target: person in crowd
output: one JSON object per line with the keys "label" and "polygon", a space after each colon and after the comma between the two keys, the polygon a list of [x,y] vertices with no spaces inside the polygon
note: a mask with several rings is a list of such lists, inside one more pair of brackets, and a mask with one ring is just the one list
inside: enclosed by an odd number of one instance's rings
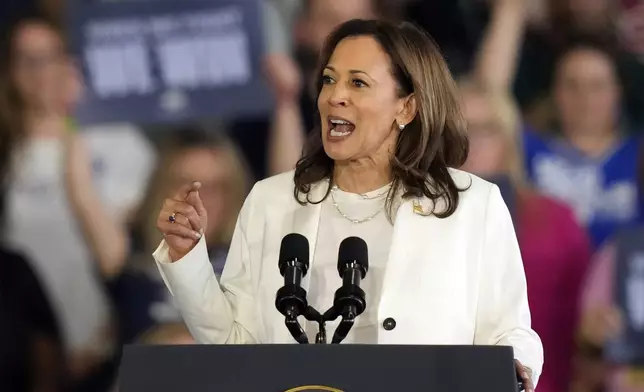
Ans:
{"label": "person in crowd", "polygon": [[618,338],[623,331],[625,324],[624,320],[625,314],[624,309],[617,305],[615,297],[615,289],[617,257],[618,250],[612,240],[606,243],[596,254],[584,285],[581,303],[580,326],[576,340],[578,353],[575,382],[572,391],[577,392],[601,390],[608,392],[643,392],[644,388],[638,367],[612,363],[605,358],[604,351],[608,343]]}
{"label": "person in crowd", "polygon": [[552,122],[557,120],[557,112],[552,110],[553,102],[550,89],[560,69],[558,65],[562,56],[577,41],[582,38],[602,43],[602,45],[613,49],[614,67],[626,82],[622,86],[622,105],[619,110],[625,127],[624,131],[631,133],[640,133],[644,127],[644,64],[640,62],[628,43],[639,39],[632,33],[624,31],[620,32],[620,26],[625,26],[628,20],[638,20],[637,9],[631,6],[638,0],[535,0],[527,3],[541,3],[546,17],[538,24],[532,23],[526,34],[524,44],[520,50],[520,62],[514,91],[530,123],[538,129],[546,129],[552,127]]}
{"label": "person in crowd", "polygon": [[[52,306],[38,277],[34,272],[30,263],[20,254],[9,249],[4,242],[0,240],[0,263],[4,269],[0,277],[0,360],[0,389],[20,392],[25,391],[59,392],[66,386],[65,352],[58,322]],[[7,181],[11,166],[12,152],[21,140],[21,135],[13,129],[2,127],[0,131],[0,205],[3,204],[3,192],[1,187]]]}
{"label": "person in crowd", "polygon": [[[553,91],[558,122],[554,127],[556,135],[542,135],[528,126],[523,127],[521,142],[528,181],[543,194],[563,202],[573,210],[577,220],[589,233],[592,245],[595,249],[618,228],[632,224],[640,219],[640,206],[636,180],[636,159],[640,148],[636,137],[627,135],[620,120],[621,88],[610,52],[594,40],[583,40],[568,48],[558,64]],[[527,21],[527,6],[522,1],[506,0],[495,3],[488,31],[482,42],[473,74],[492,92],[509,95],[517,73],[516,69]]]}
{"label": "person in crowd", "polygon": [[[641,326],[644,282],[641,254],[642,234],[644,230],[641,224],[623,229],[615,233],[595,255],[591,269],[586,277],[580,301],[581,305],[580,323],[576,340],[578,351],[577,369],[573,392],[601,390],[608,392],[644,392],[644,379],[638,364],[620,362],[626,357],[632,357],[624,362],[642,360],[636,355],[615,355],[610,352],[622,351],[619,347],[624,345],[633,347],[635,353],[641,352],[641,345],[623,339],[628,325]],[[623,288],[616,286],[621,279],[619,270],[627,264],[639,263],[639,271],[628,269],[628,276],[634,279],[630,286],[624,281],[626,291],[624,301],[619,301],[618,294]],[[644,154],[638,157],[638,184],[641,188],[644,184]]]}
{"label": "person in crowd", "polygon": [[311,279],[306,283],[309,303],[320,310],[332,305],[337,278],[336,250],[345,237],[360,236],[369,244],[369,272],[362,285],[370,302],[345,339],[351,343],[410,344],[484,344],[513,346],[518,372],[528,391],[533,391],[542,367],[543,355],[540,339],[531,328],[524,271],[512,221],[497,186],[451,167],[461,167],[469,149],[454,82],[439,50],[427,34],[408,23],[397,24],[373,20],[353,20],[339,26],[326,41],[316,81],[319,114],[317,126],[294,172],[288,172],[257,183],[242,207],[220,283],[215,279],[202,230],[208,227],[208,216],[200,196],[200,183],[190,183],[178,188],[165,202],[156,221],[165,238],[153,255],[197,343],[281,343],[308,340],[306,333],[292,337],[275,307],[275,293],[284,282],[275,265],[282,237],[290,233],[300,233],[310,245]]}
{"label": "person in crowd", "polygon": [[[159,163],[152,176],[143,203],[127,225],[109,216],[98,199],[92,204],[92,210],[76,208],[82,212],[79,218],[93,237],[111,239],[117,243],[125,243],[126,253],[122,252],[122,246],[94,248],[101,251],[93,254],[107,283],[119,316],[120,338],[125,343],[132,343],[142,334],[159,324],[181,320],[180,313],[165,289],[157,268],[150,256],[162,238],[156,227],[157,208],[169,190],[187,181],[197,180],[202,183],[201,195],[211,219],[205,235],[208,239],[208,247],[212,265],[218,277],[223,269],[238,212],[250,186],[249,170],[245,161],[232,142],[223,133],[188,127],[176,129],[162,144]],[[91,164],[81,150],[75,150],[71,160],[78,176],[72,182],[89,193],[86,175]]]}
{"label": "person in crowd", "polygon": [[461,86],[470,140],[470,153],[463,169],[504,185],[501,189],[514,220],[528,285],[528,295],[534,330],[540,335],[544,348],[544,370],[539,382],[539,392],[566,392],[571,382],[575,332],[577,327],[578,305],[582,282],[591,256],[591,247],[585,231],[577,222],[573,212],[563,203],[542,195],[528,184],[523,170],[521,148],[517,137],[520,126],[518,114],[510,97],[494,94],[475,82]]}
{"label": "person in crowd", "polygon": [[64,352],[58,324],[52,307],[37,276],[23,256],[0,245],[0,263],[2,270],[0,277],[0,330],[0,389],[19,392],[62,392],[67,385]]}
{"label": "person in crowd", "polygon": [[[69,372],[79,383],[96,371],[111,355],[115,342],[108,300],[96,272],[88,248],[103,246],[105,239],[87,238],[83,227],[79,227],[72,204],[85,209],[89,198],[81,186],[75,187],[79,192],[70,194],[66,169],[70,141],[77,139],[87,146],[91,162],[91,178],[111,213],[123,220],[138,202],[154,159],[153,151],[137,130],[127,124],[99,126],[87,129],[75,127],[70,115],[80,95],[82,83],[68,54],[59,27],[40,15],[27,15],[19,18],[10,28],[0,58],[0,134],[12,144],[5,162],[9,172],[3,184],[2,233],[7,244],[24,252],[44,287],[60,324]],[[120,246],[112,241],[111,246]]]}
{"label": "person in crowd", "polygon": [[637,157],[641,150],[639,137],[629,135],[620,119],[621,107],[621,85],[610,50],[592,41],[582,41],[568,48],[558,62],[553,91],[557,120],[555,136],[540,135],[528,128],[524,136],[525,157],[529,177],[541,191],[566,203],[573,209],[579,221],[588,229],[593,245],[597,248],[618,229],[636,223],[642,214],[637,183]]}
{"label": "person in crowd", "polygon": [[497,182],[513,217],[528,283],[528,295],[534,328],[541,338],[544,346],[544,371],[539,383],[539,392],[566,392],[572,380],[572,363],[574,352],[574,337],[577,326],[578,304],[582,282],[591,256],[591,247],[585,231],[578,223],[571,209],[564,204],[542,194],[531,186],[526,176],[521,138],[522,123],[518,108],[510,89],[515,71],[517,51],[527,15],[527,4],[511,1],[494,3],[491,20],[484,33],[470,77],[463,79],[460,86],[470,141],[470,151],[463,169]]}

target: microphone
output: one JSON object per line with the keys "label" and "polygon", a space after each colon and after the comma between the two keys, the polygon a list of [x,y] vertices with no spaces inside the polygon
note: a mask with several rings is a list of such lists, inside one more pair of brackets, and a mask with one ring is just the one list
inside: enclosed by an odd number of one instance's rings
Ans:
{"label": "microphone", "polygon": [[338,272],[343,281],[342,287],[335,292],[333,309],[343,317],[333,336],[332,343],[339,343],[345,338],[352,327],[357,316],[363,313],[366,307],[365,293],[360,287],[361,280],[365,278],[368,270],[368,254],[367,245],[365,241],[357,237],[348,237],[342,241],[339,248],[338,263]]}
{"label": "microphone", "polygon": [[296,318],[305,312],[308,306],[306,298],[307,293],[301,286],[302,279],[306,276],[309,266],[309,244],[307,238],[302,235],[296,233],[292,233],[287,235],[282,239],[279,256],[278,266],[281,274],[284,278],[284,286],[277,291],[275,305],[278,311],[286,317],[285,323],[291,334],[299,344],[308,344],[308,338]]}

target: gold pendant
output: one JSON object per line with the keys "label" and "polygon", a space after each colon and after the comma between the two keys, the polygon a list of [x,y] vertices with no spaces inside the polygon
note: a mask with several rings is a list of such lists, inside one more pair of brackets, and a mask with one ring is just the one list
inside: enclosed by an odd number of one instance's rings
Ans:
{"label": "gold pendant", "polygon": [[424,211],[422,205],[416,200],[414,200],[413,203],[413,212],[417,214],[424,214]]}

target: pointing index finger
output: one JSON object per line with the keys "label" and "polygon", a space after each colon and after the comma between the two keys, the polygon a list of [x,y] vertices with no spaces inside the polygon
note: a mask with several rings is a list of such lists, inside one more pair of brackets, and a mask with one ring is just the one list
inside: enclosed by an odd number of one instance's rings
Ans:
{"label": "pointing index finger", "polygon": [[196,191],[201,187],[201,183],[196,181],[181,186],[175,193],[172,197],[172,199],[179,201],[183,201],[186,199],[190,192],[195,191]]}

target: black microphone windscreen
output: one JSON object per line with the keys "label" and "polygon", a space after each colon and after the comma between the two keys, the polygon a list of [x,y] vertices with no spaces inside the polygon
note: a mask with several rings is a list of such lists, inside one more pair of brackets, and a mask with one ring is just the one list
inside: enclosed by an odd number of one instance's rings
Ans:
{"label": "black microphone windscreen", "polygon": [[309,265],[309,244],[307,238],[300,234],[292,233],[287,235],[282,239],[279,256],[278,266],[282,274],[284,266],[289,262],[295,260],[303,264],[303,272],[305,275]]}
{"label": "black microphone windscreen", "polygon": [[366,270],[368,270],[368,251],[366,242],[362,239],[358,237],[348,237],[343,240],[339,246],[338,265],[338,269],[341,275],[342,273],[341,268],[348,262],[354,261],[358,263]]}

